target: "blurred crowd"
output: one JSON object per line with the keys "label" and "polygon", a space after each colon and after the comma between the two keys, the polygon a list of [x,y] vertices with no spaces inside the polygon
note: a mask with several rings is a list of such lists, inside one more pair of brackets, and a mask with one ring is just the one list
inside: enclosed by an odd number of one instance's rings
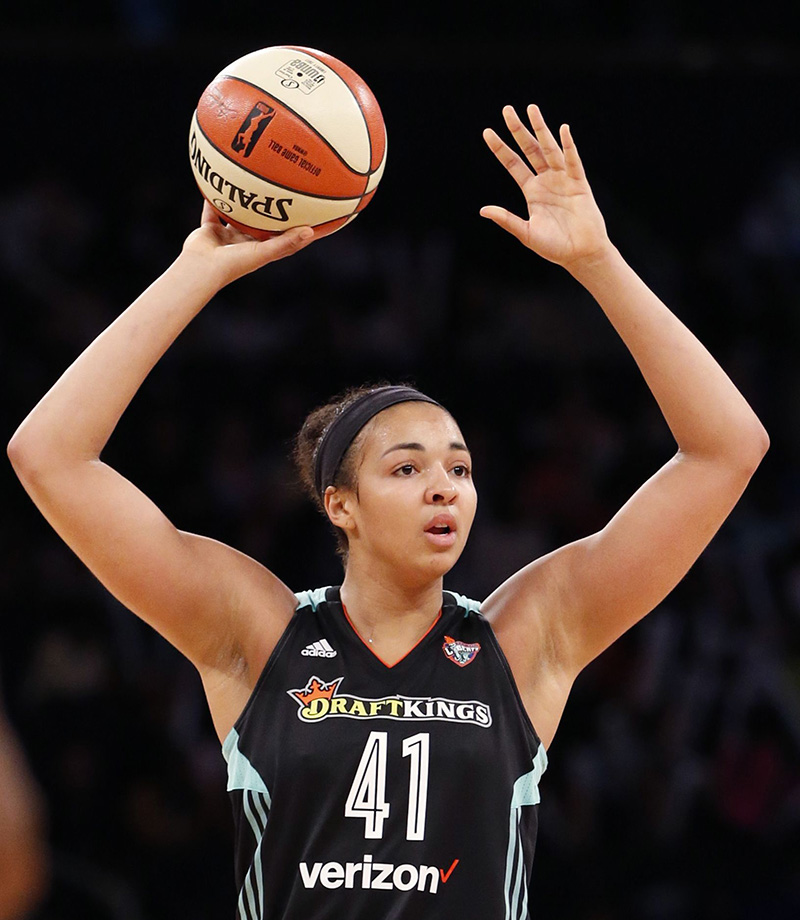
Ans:
{"label": "blurred crowd", "polygon": [[[224,540],[264,562],[295,590],[339,582],[341,574],[327,527],[300,492],[288,461],[291,438],[310,409],[350,383],[411,380],[453,409],[473,452],[481,507],[470,544],[447,586],[479,599],[529,559],[601,527],[636,487],[670,457],[675,445],[635,368],[597,309],[566,275],[537,263],[510,239],[479,254],[460,227],[435,222],[413,230],[378,215],[380,194],[358,222],[296,257],[221,293],[154,371],[120,425],[105,454],[181,527]],[[575,687],[544,778],[533,915],[564,920],[788,920],[800,915],[800,445],[794,410],[800,399],[800,154],[787,149],[737,203],[733,219],[690,251],[658,228],[658,220],[602,194],[612,234],[652,285],[707,343],[760,414],[772,437],[772,449],[748,492],[692,572],[661,607],[588,668]],[[53,886],[36,916],[43,920],[158,920],[219,918],[233,914],[232,844],[223,762],[195,672],[170,647],[111,598],[49,530],[6,468],[1,479],[5,525],[0,531],[0,665],[9,709],[47,802],[53,858]],[[0,202],[2,427],[5,438],[65,366],[169,262],[199,214],[198,198],[189,187],[176,203],[166,178],[142,178],[99,198],[84,182],[57,169],[32,172]]]}

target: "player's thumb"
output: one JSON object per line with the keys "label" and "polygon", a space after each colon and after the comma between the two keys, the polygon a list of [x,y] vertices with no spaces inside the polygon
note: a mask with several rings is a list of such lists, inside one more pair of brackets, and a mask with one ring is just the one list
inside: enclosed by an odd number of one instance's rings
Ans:
{"label": "player's thumb", "polygon": [[481,216],[492,221],[505,230],[510,233],[524,243],[527,232],[528,225],[526,221],[503,208],[496,206],[483,206],[480,211]]}

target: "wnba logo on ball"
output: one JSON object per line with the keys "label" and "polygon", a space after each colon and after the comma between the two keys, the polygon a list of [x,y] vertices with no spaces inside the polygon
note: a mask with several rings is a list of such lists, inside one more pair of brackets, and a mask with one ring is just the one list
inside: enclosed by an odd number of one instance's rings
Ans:
{"label": "wnba logo on ball", "polygon": [[267,126],[275,116],[275,108],[260,100],[251,110],[241,125],[231,144],[231,148],[238,153],[244,151],[243,157],[249,157],[253,149]]}

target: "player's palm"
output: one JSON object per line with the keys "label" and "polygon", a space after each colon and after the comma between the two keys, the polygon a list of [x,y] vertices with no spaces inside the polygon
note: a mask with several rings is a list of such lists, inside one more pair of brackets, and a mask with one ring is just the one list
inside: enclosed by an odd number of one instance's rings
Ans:
{"label": "player's palm", "polygon": [[553,137],[536,106],[529,106],[528,112],[535,135],[523,125],[513,108],[509,106],[503,110],[504,119],[525,158],[516,153],[490,128],[483,133],[489,147],[519,186],[525,196],[528,208],[528,221],[494,205],[483,208],[480,213],[497,223],[542,257],[565,266],[600,251],[608,242],[604,221],[594,199],[567,125],[561,128],[562,149]]}
{"label": "player's palm", "polygon": [[205,202],[200,226],[191,233],[184,244],[184,251],[199,256],[218,271],[222,283],[226,284],[269,263],[286,257],[302,249],[313,240],[313,233],[308,235],[309,228],[294,228],[265,241],[258,241],[229,225],[223,225],[218,216],[209,203]]}

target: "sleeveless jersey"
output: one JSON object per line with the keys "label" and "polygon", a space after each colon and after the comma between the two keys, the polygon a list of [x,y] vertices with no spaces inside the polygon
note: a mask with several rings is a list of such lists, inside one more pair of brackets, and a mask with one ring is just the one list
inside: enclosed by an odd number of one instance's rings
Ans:
{"label": "sleeveless jersey", "polygon": [[355,631],[339,599],[338,587],[298,593],[298,608],[270,658],[244,710],[223,745],[235,816],[238,920],[525,920],[537,827],[538,782],[546,766],[546,754],[524,710],[508,664],[477,602],[444,591],[442,611],[430,630],[406,656],[391,667],[382,662]]}

